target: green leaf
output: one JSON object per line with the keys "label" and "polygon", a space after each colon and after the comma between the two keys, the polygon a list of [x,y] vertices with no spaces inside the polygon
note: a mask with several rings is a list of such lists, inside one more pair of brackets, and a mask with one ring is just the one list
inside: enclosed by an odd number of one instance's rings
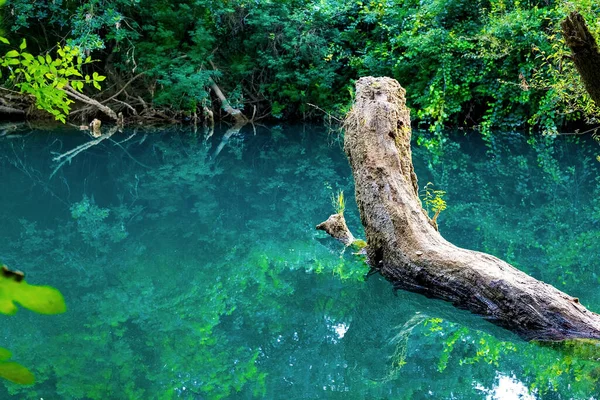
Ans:
{"label": "green leaf", "polygon": [[18,65],[20,64],[20,60],[15,58],[10,58],[6,60],[6,64],[9,65]]}
{"label": "green leaf", "polygon": [[5,37],[1,36],[0,37],[0,42],[4,43],[5,44],[10,44],[8,40]]}
{"label": "green leaf", "polygon": [[93,81],[93,85],[96,89],[101,90],[101,86],[99,85],[97,81]]}
{"label": "green leaf", "polygon": [[19,384],[30,384],[34,383],[35,379],[32,373],[26,368],[21,365],[14,362],[7,362],[12,356],[10,351],[4,348],[0,348],[0,377]]}
{"label": "green leaf", "polygon": [[19,52],[16,50],[11,50],[5,54],[5,57],[10,58],[17,57],[19,56]]}
{"label": "green leaf", "polygon": [[1,377],[15,383],[25,385],[29,385],[35,383],[35,378],[33,374],[26,368],[18,363],[12,362],[0,362],[0,377]]}
{"label": "green leaf", "polygon": [[47,286],[42,286],[30,285],[25,280],[18,281],[13,278],[0,275],[0,313],[10,315],[15,314],[18,310],[15,303],[19,304],[23,307],[35,312],[42,314],[58,314],[66,311],[66,306],[63,296],[57,289]]}
{"label": "green leaf", "polygon": [[96,72],[94,72],[92,76],[92,79],[99,82],[104,80],[107,78],[104,76],[100,75]]}
{"label": "green leaf", "polygon": [[11,352],[9,350],[2,348],[0,348],[0,361],[5,361],[11,358],[12,356]]}
{"label": "green leaf", "polygon": [[25,37],[22,41],[22,42],[19,47],[21,49],[19,50],[23,50],[26,49],[27,45],[26,44],[26,40]]}

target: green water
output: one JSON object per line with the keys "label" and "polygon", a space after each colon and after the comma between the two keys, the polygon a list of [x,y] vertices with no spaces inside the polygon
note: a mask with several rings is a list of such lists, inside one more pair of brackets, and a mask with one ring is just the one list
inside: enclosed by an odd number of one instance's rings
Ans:
{"label": "green water", "polygon": [[[56,171],[55,156],[89,140],[80,132],[24,130],[0,140],[0,166],[2,229],[0,252],[3,263],[26,272],[29,283],[53,285],[63,291],[69,310],[61,316],[41,316],[22,309],[16,316],[1,317],[0,345],[13,351],[13,359],[30,368],[37,378],[36,385],[24,387],[2,382],[0,399],[211,399],[215,398],[332,399],[591,399],[599,394],[600,356],[583,356],[523,342],[511,334],[444,303],[406,292],[393,293],[391,285],[377,275],[364,282],[365,265],[313,227],[332,213],[331,194],[341,188],[347,197],[346,219],[357,236],[362,234],[354,200],[351,173],[337,138],[319,127],[291,126],[248,129],[226,141],[219,130],[210,138],[188,130],[125,131],[82,153]],[[473,136],[430,149],[414,146],[414,162],[421,186],[430,181],[446,192],[447,209],[439,218],[440,232],[458,245],[491,253],[577,297],[592,310],[600,311],[599,279],[596,266],[600,248],[600,172],[594,143],[565,138],[539,138],[528,143],[520,135],[507,135],[486,145]]]}

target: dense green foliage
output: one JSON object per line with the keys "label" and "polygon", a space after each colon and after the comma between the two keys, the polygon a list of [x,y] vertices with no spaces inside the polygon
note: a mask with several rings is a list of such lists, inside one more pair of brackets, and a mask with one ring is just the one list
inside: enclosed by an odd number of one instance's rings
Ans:
{"label": "dense green foliage", "polygon": [[[308,118],[321,114],[311,103],[336,115],[343,114],[350,102],[354,78],[365,75],[386,75],[396,78],[407,89],[409,105],[420,122],[435,131],[448,124],[478,126],[486,136],[494,128],[508,130],[535,127],[554,133],[567,121],[596,121],[598,111],[584,91],[560,34],[560,22],[572,9],[580,10],[597,36],[600,4],[595,1],[480,0],[475,2],[463,0],[393,0],[350,2],[335,0],[222,1],[198,0],[165,1],[102,0],[35,2],[24,0],[9,0],[3,10],[4,25],[10,28],[10,35],[36,44],[41,54],[66,39],[66,45],[77,48],[101,62],[87,68],[88,75],[95,71],[110,77],[107,97],[124,86],[131,77],[144,73],[121,98],[130,103],[145,99],[142,103],[191,114],[215,101],[208,89],[213,78],[222,86],[232,105],[245,108],[248,115],[257,105],[259,116],[266,114],[276,118]],[[123,106],[125,114],[132,110]]]}

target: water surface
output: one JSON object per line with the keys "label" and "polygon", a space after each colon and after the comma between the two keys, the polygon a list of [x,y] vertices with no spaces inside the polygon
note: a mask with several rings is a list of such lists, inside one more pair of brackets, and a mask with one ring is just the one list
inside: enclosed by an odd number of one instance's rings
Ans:
{"label": "water surface", "polygon": [[[1,262],[26,272],[29,283],[54,285],[65,294],[69,312],[58,316],[41,316],[22,310],[14,317],[2,317],[1,345],[35,373],[38,382],[29,388],[2,383],[0,398],[137,399],[289,398],[424,399],[589,399],[597,395],[600,370],[596,354],[578,354],[522,342],[513,335],[439,301],[404,292],[393,293],[391,286],[377,275],[364,282],[365,267],[359,259],[313,227],[332,213],[331,195],[342,189],[347,199],[346,218],[357,237],[362,233],[354,200],[351,173],[337,136],[315,126],[270,126],[223,139],[224,129],[210,137],[190,129],[128,130],[81,153],[60,168],[53,158],[89,140],[83,133],[67,130],[24,130],[0,140],[0,209],[2,220]],[[526,139],[515,133],[486,144],[471,136],[428,149],[415,146],[414,156],[421,187],[430,181],[446,193],[448,209],[439,216],[440,231],[448,239],[463,247],[489,252],[581,299],[591,310],[600,311],[596,262],[599,253],[600,192],[597,147],[590,142],[561,138]]]}

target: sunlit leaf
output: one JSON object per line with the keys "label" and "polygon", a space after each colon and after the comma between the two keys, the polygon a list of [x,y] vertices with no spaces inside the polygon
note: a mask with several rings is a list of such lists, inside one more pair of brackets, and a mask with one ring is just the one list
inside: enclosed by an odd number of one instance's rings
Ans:
{"label": "sunlit leaf", "polygon": [[35,378],[33,374],[26,368],[18,363],[12,362],[0,362],[0,377],[8,380],[15,383],[25,385],[29,385],[35,383]]}
{"label": "sunlit leaf", "polygon": [[23,307],[35,312],[43,314],[58,314],[66,311],[66,306],[63,296],[57,289],[47,286],[40,286],[30,285],[23,280],[19,282],[13,278],[2,275],[0,278],[0,313],[10,315],[16,313],[18,309],[15,303],[19,304]]}
{"label": "sunlit leaf", "polygon": [[0,361],[5,361],[11,358],[12,356],[11,352],[8,350],[4,348],[0,348]]}

